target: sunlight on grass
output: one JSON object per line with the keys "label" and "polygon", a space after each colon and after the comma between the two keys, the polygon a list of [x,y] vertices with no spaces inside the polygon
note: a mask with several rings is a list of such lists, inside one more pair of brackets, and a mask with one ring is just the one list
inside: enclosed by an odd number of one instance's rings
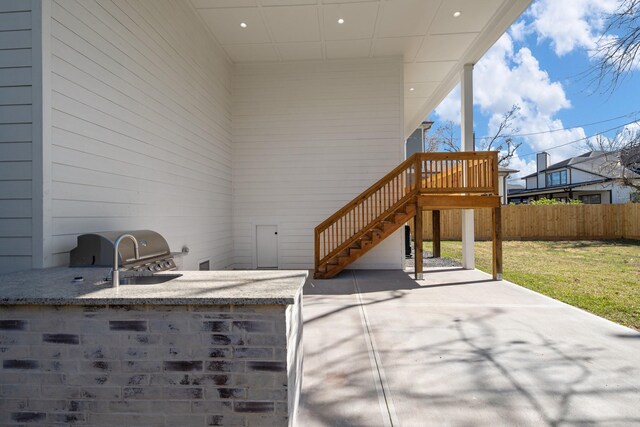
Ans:
{"label": "sunlight on grass", "polygon": [[[628,241],[508,241],[503,243],[504,278],[510,281],[627,326],[640,330],[640,242]],[[476,268],[491,274],[491,242],[476,242]],[[442,256],[461,260],[461,242],[445,241],[442,244]],[[425,249],[431,250],[431,243],[425,243]]]}

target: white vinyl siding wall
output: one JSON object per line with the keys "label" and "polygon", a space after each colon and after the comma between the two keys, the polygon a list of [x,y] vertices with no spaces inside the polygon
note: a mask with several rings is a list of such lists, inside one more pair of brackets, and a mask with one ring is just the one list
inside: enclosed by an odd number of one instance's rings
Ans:
{"label": "white vinyl siding wall", "polygon": [[604,179],[604,177],[599,175],[594,174],[584,171],[577,169],[570,169],[570,176],[571,184],[575,184],[583,182],[595,181]]}
{"label": "white vinyl siding wall", "polygon": [[52,265],[65,265],[68,261],[68,251],[75,246],[77,234],[103,230],[150,228],[166,236],[172,250],[179,251],[184,244],[192,250],[184,261],[183,268],[197,270],[197,260],[211,259],[211,268],[224,268],[231,264],[232,232],[231,205],[231,106],[232,66],[211,38],[188,2],[167,0],[144,1],[140,0],[116,1],[54,0],[51,7],[52,207]]}
{"label": "white vinyl siding wall", "polygon": [[[238,268],[256,268],[256,246],[255,235],[256,225],[278,225],[278,268],[313,268],[313,233],[314,227],[398,165],[403,158],[403,66],[400,58],[317,62],[236,64],[233,105],[233,141],[234,167],[233,172],[234,266]],[[402,233],[398,232],[353,265],[357,268],[400,268],[402,264]]]}
{"label": "white vinyl siding wall", "polygon": [[32,121],[33,114],[32,97],[32,25],[31,0],[1,0],[0,5],[0,274],[31,268],[32,264]]}

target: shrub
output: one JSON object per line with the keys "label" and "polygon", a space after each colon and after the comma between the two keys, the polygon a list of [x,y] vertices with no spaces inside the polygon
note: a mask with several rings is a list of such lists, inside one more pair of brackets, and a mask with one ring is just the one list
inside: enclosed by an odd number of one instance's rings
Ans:
{"label": "shrub", "polygon": [[541,198],[541,199],[536,200],[529,203],[531,205],[552,205],[573,204],[582,204],[582,201],[575,199],[571,199],[565,202],[565,201],[556,200],[556,199]]}

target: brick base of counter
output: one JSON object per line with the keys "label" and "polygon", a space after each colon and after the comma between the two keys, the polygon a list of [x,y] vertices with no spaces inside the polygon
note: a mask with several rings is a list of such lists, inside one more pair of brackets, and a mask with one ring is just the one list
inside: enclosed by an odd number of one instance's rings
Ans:
{"label": "brick base of counter", "polygon": [[302,377],[301,295],[296,304],[287,306],[144,306],[140,307],[40,306],[4,306],[0,311],[0,424],[67,424],[101,426],[111,425],[144,426],[285,426],[294,424]]}

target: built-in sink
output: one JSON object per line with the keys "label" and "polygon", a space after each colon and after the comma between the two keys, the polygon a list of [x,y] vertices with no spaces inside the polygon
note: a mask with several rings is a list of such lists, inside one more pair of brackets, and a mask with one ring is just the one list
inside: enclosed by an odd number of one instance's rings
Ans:
{"label": "built-in sink", "polygon": [[182,274],[162,274],[164,275],[142,276],[120,277],[120,285],[148,285],[164,283],[182,276]]}

